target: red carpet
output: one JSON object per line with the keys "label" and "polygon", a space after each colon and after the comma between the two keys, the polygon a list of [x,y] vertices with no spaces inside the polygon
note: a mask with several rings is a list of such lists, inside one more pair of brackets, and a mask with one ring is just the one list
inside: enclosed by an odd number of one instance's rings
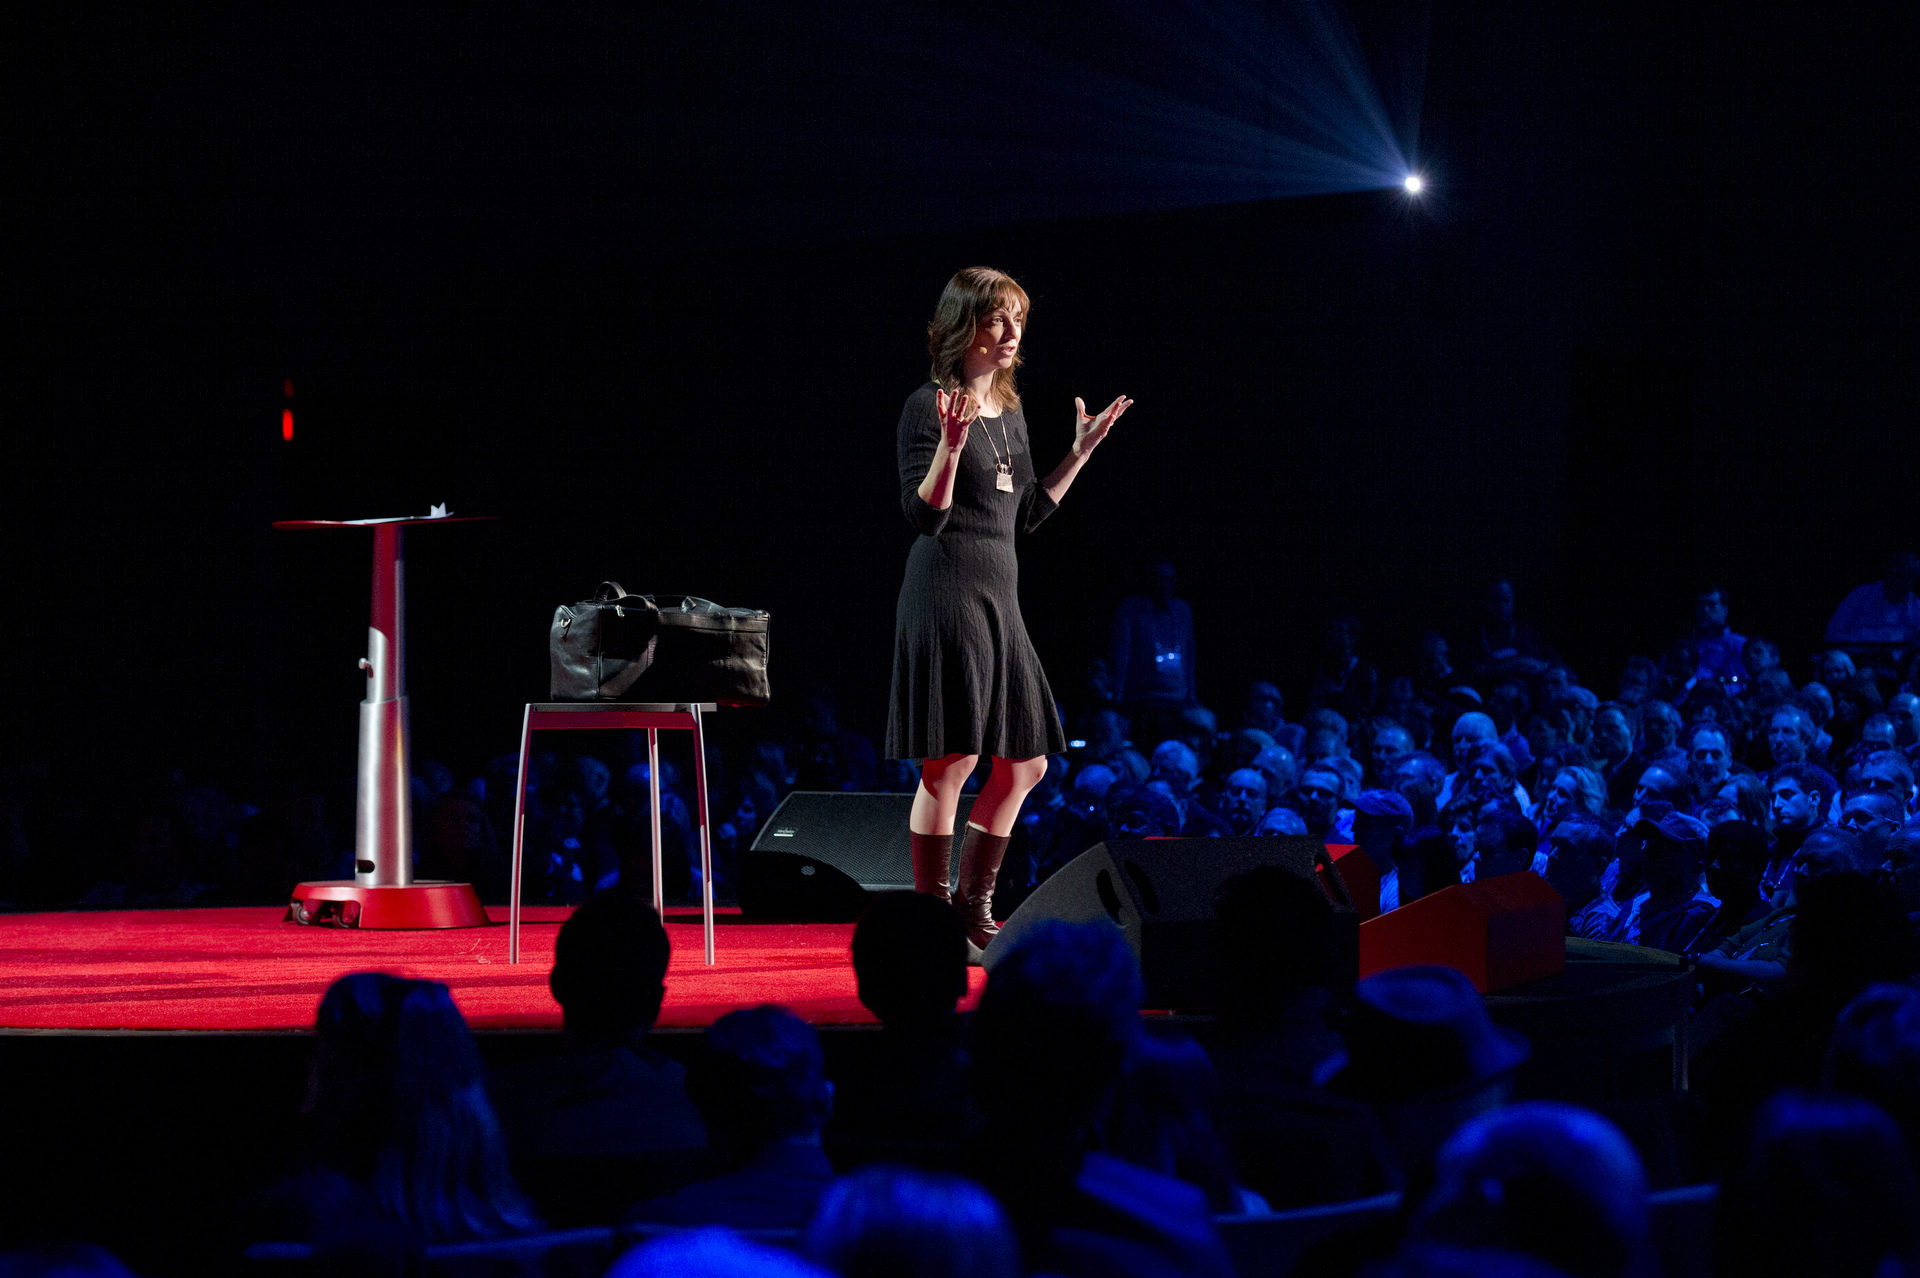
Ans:
{"label": "red carpet", "polygon": [[[303,927],[283,921],[278,907],[21,914],[0,917],[0,1027],[28,1029],[281,1030],[310,1028],[318,1000],[331,980],[352,971],[375,970],[445,982],[475,1029],[559,1028],[561,1016],[546,983],[565,908],[530,908],[523,919],[521,964],[506,963],[507,928],[382,932]],[[761,924],[728,912],[720,916],[715,968],[703,965],[698,911],[668,910],[668,930],[674,947],[661,1026],[701,1028],[729,1010],[769,1002],[784,1004],[814,1024],[867,1024],[874,1020],[858,1002],[849,956],[852,924]],[[984,982],[984,972],[972,970],[974,997]]]}

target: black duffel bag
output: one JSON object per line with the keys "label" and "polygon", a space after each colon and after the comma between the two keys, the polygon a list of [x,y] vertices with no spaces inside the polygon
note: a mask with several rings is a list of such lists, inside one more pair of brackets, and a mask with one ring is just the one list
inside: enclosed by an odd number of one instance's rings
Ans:
{"label": "black duffel bag", "polygon": [[551,697],[557,701],[632,702],[712,702],[734,705],[764,705],[769,701],[768,648],[770,614],[754,609],[726,608],[692,596],[628,595],[617,582],[602,582],[592,599],[556,608],[550,631]]}

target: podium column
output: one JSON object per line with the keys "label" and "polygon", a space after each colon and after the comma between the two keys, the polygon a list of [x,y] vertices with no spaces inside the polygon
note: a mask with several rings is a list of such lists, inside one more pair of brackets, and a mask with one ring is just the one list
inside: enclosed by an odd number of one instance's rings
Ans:
{"label": "podium column", "polygon": [[404,524],[397,523],[374,524],[373,574],[367,656],[359,662],[367,677],[366,698],[360,703],[355,840],[355,880],[366,887],[405,887],[412,884],[409,723],[405,673]]}

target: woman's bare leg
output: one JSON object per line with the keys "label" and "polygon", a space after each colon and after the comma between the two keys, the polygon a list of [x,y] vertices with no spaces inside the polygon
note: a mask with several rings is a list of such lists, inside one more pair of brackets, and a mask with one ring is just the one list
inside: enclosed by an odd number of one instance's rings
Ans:
{"label": "woman's bare leg", "polygon": [[998,837],[1009,837],[1025,798],[1046,775],[1049,759],[1044,755],[1031,758],[1015,759],[992,757],[990,775],[981,787],[970,813],[969,824]]}
{"label": "woman's bare leg", "polygon": [[923,762],[920,783],[915,792],[909,819],[910,832],[920,834],[953,834],[958,801],[964,784],[979,761],[978,754],[951,754],[938,758],[929,758]]}

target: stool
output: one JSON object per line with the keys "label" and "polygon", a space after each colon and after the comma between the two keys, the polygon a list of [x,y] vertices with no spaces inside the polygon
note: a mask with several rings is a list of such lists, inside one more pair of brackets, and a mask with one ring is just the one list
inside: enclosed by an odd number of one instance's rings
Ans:
{"label": "stool", "polygon": [[528,703],[524,711],[514,812],[509,920],[509,963],[519,963],[523,866],[525,789],[532,731],[585,728],[647,730],[654,909],[664,922],[663,869],[658,734],[660,729],[686,729],[694,734],[694,768],[701,867],[705,965],[716,963],[711,843],[707,788],[704,775],[704,737],[701,714],[715,712],[716,703],[637,703],[573,702],[565,703]]}

